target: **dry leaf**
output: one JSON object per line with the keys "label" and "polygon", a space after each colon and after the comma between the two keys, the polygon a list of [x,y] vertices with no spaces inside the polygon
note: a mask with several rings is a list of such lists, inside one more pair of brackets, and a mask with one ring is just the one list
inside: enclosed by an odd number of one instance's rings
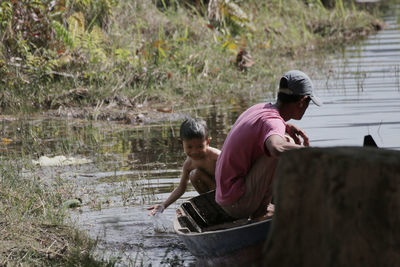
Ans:
{"label": "dry leaf", "polygon": [[14,140],[6,138],[2,138],[2,141],[4,145],[7,145],[9,144]]}
{"label": "dry leaf", "polygon": [[252,66],[255,64],[255,61],[253,61],[251,56],[246,50],[242,49],[241,49],[237,55],[236,60],[236,65],[239,69],[243,71]]}

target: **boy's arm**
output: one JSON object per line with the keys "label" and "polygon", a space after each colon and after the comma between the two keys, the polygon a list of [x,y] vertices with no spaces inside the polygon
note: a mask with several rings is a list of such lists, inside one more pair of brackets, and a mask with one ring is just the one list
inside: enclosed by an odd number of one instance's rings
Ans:
{"label": "boy's arm", "polygon": [[189,159],[187,159],[184,164],[183,166],[183,170],[181,178],[179,184],[172,192],[168,198],[161,204],[157,204],[152,206],[148,208],[148,210],[152,210],[149,215],[154,215],[159,212],[163,212],[166,208],[182,196],[186,190],[189,179],[189,174],[191,170],[191,163]]}

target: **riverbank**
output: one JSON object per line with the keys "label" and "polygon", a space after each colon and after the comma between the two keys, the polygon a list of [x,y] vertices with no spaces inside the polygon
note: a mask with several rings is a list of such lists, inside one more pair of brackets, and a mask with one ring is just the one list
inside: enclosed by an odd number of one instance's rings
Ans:
{"label": "riverbank", "polygon": [[[144,111],[148,110],[168,113],[183,107],[193,106],[210,101],[219,102],[236,102],[242,99],[254,99],[267,92],[273,92],[276,86],[276,77],[289,68],[301,68],[311,72],[311,66],[302,66],[301,59],[307,58],[312,60],[302,64],[315,65],[323,62],[315,55],[330,53],[349,43],[356,41],[382,28],[383,24],[378,18],[380,4],[374,4],[366,10],[360,10],[361,6],[349,1],[340,1],[332,8],[324,7],[320,1],[302,1],[298,0],[261,2],[255,1],[232,1],[208,9],[206,4],[195,7],[186,5],[184,1],[105,1],[101,4],[89,3],[72,7],[59,4],[43,11],[36,16],[50,17],[56,11],[60,12],[62,21],[68,21],[62,25],[56,20],[46,26],[43,20],[34,21],[37,29],[46,28],[50,39],[42,42],[37,41],[41,34],[31,39],[28,34],[36,34],[25,29],[26,37],[18,37],[18,30],[11,25],[13,19],[3,22],[11,28],[1,34],[5,41],[0,47],[1,81],[0,109],[2,113],[24,113],[49,111],[49,115],[95,119],[100,118],[125,121],[132,123],[140,122]],[[25,13],[34,9],[33,4],[25,8],[19,7]],[[21,17],[22,21],[30,22],[31,17]],[[134,113],[127,117],[126,112]]]}
{"label": "riverbank", "polygon": [[66,223],[67,211],[64,201],[73,195],[67,183],[57,179],[50,181],[43,181],[40,176],[33,175],[29,168],[31,164],[23,159],[6,160],[0,156],[0,266],[112,266],[112,262],[93,258],[93,252],[97,243],[88,238],[86,234],[72,227]]}

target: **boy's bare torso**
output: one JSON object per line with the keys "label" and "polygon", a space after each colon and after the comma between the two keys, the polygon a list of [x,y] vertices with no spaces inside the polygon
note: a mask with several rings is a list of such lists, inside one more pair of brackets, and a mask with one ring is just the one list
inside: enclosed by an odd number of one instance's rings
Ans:
{"label": "boy's bare torso", "polygon": [[197,159],[188,156],[184,164],[185,165],[187,166],[187,171],[189,174],[192,170],[196,169],[200,169],[214,179],[215,179],[215,172],[216,162],[218,157],[221,151],[217,149],[212,147],[208,147],[204,157]]}

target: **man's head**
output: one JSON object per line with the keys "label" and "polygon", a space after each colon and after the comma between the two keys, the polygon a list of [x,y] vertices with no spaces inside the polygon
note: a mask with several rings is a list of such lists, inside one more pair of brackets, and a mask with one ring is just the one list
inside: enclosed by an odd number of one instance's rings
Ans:
{"label": "man's head", "polygon": [[208,128],[206,123],[204,120],[195,118],[186,118],[182,123],[180,129],[180,138],[182,141],[185,154],[189,157],[195,159],[199,159],[204,158],[207,148],[211,140],[208,135]]}
{"label": "man's head", "polygon": [[281,77],[279,86],[278,99],[280,94],[283,101],[295,102],[305,96],[309,97],[317,106],[323,105],[319,98],[314,95],[313,90],[313,84],[311,80],[305,73],[298,70],[292,70],[287,72]]}
{"label": "man's head", "polygon": [[313,101],[316,105],[321,106],[322,102],[313,93],[313,86],[312,82],[308,76],[304,73],[300,71],[296,70],[292,70],[287,72],[281,77],[279,86],[278,97],[278,102],[282,105],[289,107],[289,112],[286,113],[286,119],[293,119],[300,120],[303,116],[305,112],[308,107],[310,101]]}

